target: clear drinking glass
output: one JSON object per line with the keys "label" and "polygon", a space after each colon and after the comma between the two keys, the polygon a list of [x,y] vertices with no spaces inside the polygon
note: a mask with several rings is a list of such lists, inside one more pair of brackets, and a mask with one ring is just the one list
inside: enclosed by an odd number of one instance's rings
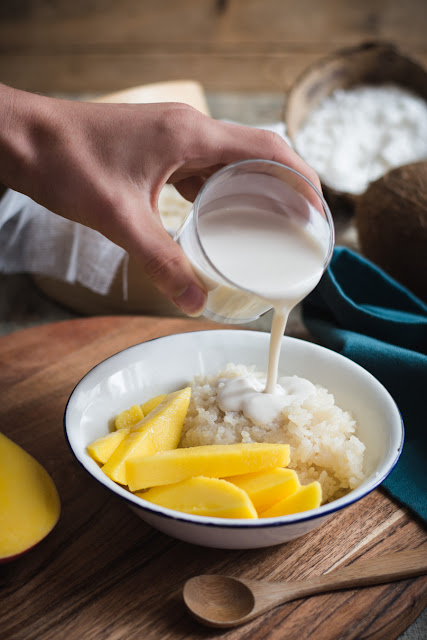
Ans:
{"label": "clear drinking glass", "polygon": [[272,303],[261,295],[230,280],[213,262],[207,253],[199,227],[199,222],[202,217],[215,211],[222,210],[232,217],[234,211],[247,207],[258,210],[261,217],[263,211],[269,211],[285,216],[311,232],[321,245],[324,256],[323,272],[331,259],[334,243],[334,228],[331,214],[327,205],[320,192],[303,176],[293,169],[276,162],[256,159],[243,161],[228,165],[210,177],[200,191],[189,214],[177,232],[175,238],[187,256],[196,272],[205,284],[208,290],[207,304],[203,315],[218,322],[231,323],[245,323],[255,320],[271,308]]}

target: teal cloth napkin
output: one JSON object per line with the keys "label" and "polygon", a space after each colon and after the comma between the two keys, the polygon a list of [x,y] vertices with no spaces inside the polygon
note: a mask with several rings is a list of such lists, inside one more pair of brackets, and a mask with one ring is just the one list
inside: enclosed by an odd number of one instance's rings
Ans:
{"label": "teal cloth napkin", "polygon": [[320,343],[355,361],[373,374],[388,390],[395,400],[402,415],[405,427],[405,442],[401,456],[395,468],[382,484],[392,495],[414,511],[427,523],[427,305],[372,263],[347,248],[337,247],[334,252],[331,263],[317,287],[303,302],[303,321],[307,328]]}

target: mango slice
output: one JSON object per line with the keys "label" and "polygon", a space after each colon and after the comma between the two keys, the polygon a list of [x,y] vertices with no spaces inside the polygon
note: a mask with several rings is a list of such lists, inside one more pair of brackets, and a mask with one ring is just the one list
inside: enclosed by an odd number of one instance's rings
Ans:
{"label": "mango slice", "polygon": [[98,463],[105,464],[114,452],[115,450],[128,434],[130,431],[130,427],[126,427],[110,433],[97,439],[87,446],[87,450],[90,456]]}
{"label": "mango slice", "polygon": [[289,445],[279,444],[249,443],[249,444],[211,445],[191,447],[159,452],[154,455],[146,455],[137,454],[127,461],[126,468],[127,481],[131,491],[168,484],[172,484],[193,476],[203,475],[208,477],[221,478],[279,466],[286,466],[289,461],[290,450]]}
{"label": "mango slice", "polygon": [[145,416],[146,416],[154,409],[166,398],[166,394],[162,394],[152,398],[141,405],[141,409],[144,415]]}
{"label": "mango slice", "polygon": [[115,424],[115,429],[119,430],[123,428],[130,427],[138,423],[145,415],[140,405],[136,404],[129,409],[123,411],[116,417]]}
{"label": "mango slice", "polygon": [[276,503],[286,498],[297,491],[300,486],[297,474],[294,470],[277,467],[272,469],[238,476],[233,476],[225,479],[245,491],[248,495],[258,513],[264,511]]}
{"label": "mango slice", "polygon": [[43,467],[28,453],[0,432],[0,562],[11,560],[32,547],[44,538],[53,528],[59,519],[60,511],[60,500],[55,486],[51,478]]}
{"label": "mango slice", "polygon": [[316,508],[320,506],[322,498],[322,492],[320,483],[315,481],[307,485],[301,486],[296,492],[275,504],[268,509],[258,514],[260,518],[277,517],[301,512]]}
{"label": "mango slice", "polygon": [[246,518],[253,519],[257,518],[257,513],[246,492],[229,482],[220,479],[205,477],[193,477],[175,484],[156,487],[144,492],[135,494],[143,499],[161,506],[179,511],[196,515],[226,518]]}
{"label": "mango slice", "polygon": [[[182,390],[169,394],[163,401],[133,428],[117,448],[102,468],[105,474],[113,480],[123,485],[128,484],[126,474],[126,461],[135,456],[150,456],[157,452],[177,448],[180,439],[182,428],[188,409],[191,393],[191,386]],[[144,487],[135,487],[139,489]]]}

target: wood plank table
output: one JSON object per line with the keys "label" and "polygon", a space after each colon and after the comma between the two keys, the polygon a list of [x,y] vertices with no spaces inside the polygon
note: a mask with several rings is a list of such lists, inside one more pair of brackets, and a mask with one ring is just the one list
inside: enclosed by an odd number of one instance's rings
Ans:
{"label": "wood plank table", "polygon": [[25,330],[0,338],[0,406],[2,431],[36,457],[52,475],[62,499],[61,520],[49,536],[30,552],[0,569],[0,636],[6,640],[137,640],[171,640],[212,638],[245,639],[329,640],[374,639],[393,640],[412,622],[427,604],[427,576],[384,585],[323,595],[289,603],[243,627],[225,631],[204,628],[188,615],[181,596],[184,580],[200,573],[218,573],[271,580],[302,579],[357,560],[426,545],[426,533],[420,523],[379,489],[338,514],[320,528],[292,542],[266,549],[239,551],[207,549],[179,542],[149,527],[114,495],[94,481],[76,462],[66,444],[62,428],[62,418],[66,401],[78,380],[96,363],[123,348],[158,336],[214,326],[204,322],[182,319],[127,317],[76,319]]}
{"label": "wood plank table", "polygon": [[427,5],[425,0],[363,0],[359,2],[340,2],[336,0],[306,0],[300,3],[289,0],[165,0],[156,3],[149,0],[94,1],[70,0],[24,0],[0,3],[0,76],[5,83],[32,91],[76,93],[87,91],[103,93],[157,81],[190,78],[200,81],[208,91],[285,91],[306,68],[334,50],[373,40],[393,42],[427,65],[426,37]]}

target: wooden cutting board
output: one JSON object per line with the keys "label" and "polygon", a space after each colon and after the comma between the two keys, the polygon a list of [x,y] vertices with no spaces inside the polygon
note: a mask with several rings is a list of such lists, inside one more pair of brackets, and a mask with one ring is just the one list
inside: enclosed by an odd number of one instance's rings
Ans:
{"label": "wooden cutting board", "polygon": [[263,640],[268,639],[306,640],[394,639],[412,622],[427,604],[427,576],[390,584],[317,596],[289,603],[243,627],[225,631],[205,628],[191,618],[184,607],[181,594],[185,580],[200,573],[217,573],[274,580],[297,579],[317,575],[361,557],[365,558],[416,547],[426,543],[425,531],[417,520],[378,489],[356,504],[339,513],[318,529],[299,539],[283,545],[259,550],[234,551],[207,549],[176,541],[149,527],[116,497],[94,481],[75,461],[67,446],[63,433],[62,418],[67,399],[81,376],[102,359],[126,347],[161,335],[213,327],[210,323],[184,319],[110,317],[73,320],[18,332],[0,339],[0,392],[1,430],[38,459],[52,475],[61,496],[62,512],[58,525],[42,543],[13,563],[0,567],[0,636],[8,640],[170,640],[214,638]]}

